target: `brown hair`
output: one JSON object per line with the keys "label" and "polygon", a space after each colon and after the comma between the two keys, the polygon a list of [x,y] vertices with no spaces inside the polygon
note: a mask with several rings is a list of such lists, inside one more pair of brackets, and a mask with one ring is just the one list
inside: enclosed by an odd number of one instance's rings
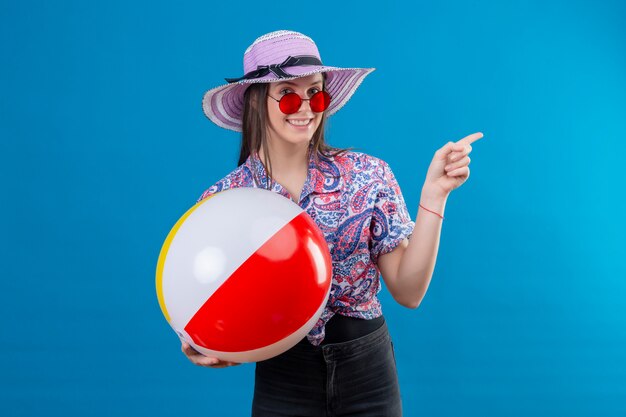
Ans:
{"label": "brown hair", "polygon": [[[242,125],[242,136],[239,160],[238,165],[243,164],[251,153],[257,153],[263,148],[264,159],[263,163],[266,168],[268,188],[272,189],[273,183],[270,158],[268,151],[267,122],[268,118],[267,103],[266,97],[268,93],[270,83],[253,83],[247,89],[244,94],[244,105]],[[319,155],[326,157],[334,157],[353,148],[344,149],[331,147],[325,141],[325,127],[327,115],[324,111],[320,124],[312,137],[312,146],[309,147],[309,152],[308,156],[310,157],[310,152],[314,152],[314,160],[317,165],[319,159]],[[326,74],[322,72],[323,80],[323,89],[325,88]]]}

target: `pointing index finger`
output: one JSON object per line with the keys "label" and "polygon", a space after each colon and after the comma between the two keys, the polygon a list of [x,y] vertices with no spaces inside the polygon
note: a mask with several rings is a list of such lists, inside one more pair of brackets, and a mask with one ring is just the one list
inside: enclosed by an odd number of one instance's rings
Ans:
{"label": "pointing index finger", "polygon": [[457,143],[470,144],[474,142],[483,137],[483,133],[481,132],[477,132],[472,134],[465,137],[457,142]]}

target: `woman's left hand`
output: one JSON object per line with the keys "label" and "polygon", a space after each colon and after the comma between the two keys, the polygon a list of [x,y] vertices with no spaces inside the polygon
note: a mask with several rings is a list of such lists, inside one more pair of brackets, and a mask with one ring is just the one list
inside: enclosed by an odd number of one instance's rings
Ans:
{"label": "woman's left hand", "polygon": [[437,194],[443,197],[447,197],[450,192],[464,183],[469,177],[469,168],[470,158],[468,156],[472,149],[471,143],[483,137],[482,132],[478,132],[465,137],[457,142],[449,142],[440,149],[436,151],[433,159],[429,167],[423,189],[427,189],[431,193]]}

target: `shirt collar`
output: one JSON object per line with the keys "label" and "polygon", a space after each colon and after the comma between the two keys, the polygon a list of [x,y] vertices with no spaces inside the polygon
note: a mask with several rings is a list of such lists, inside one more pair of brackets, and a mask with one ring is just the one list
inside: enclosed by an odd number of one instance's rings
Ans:
{"label": "shirt collar", "polygon": [[[308,174],[301,193],[300,199],[301,201],[307,196],[312,193],[321,194],[332,193],[339,189],[341,182],[340,168],[336,165],[334,157],[325,157],[318,152],[318,163],[316,163],[313,152],[309,157]],[[259,157],[258,153],[251,153],[247,159],[245,164],[253,175],[253,180],[258,187],[268,189],[268,184],[265,167]],[[284,194],[289,193],[281,185],[275,182],[272,190]]]}

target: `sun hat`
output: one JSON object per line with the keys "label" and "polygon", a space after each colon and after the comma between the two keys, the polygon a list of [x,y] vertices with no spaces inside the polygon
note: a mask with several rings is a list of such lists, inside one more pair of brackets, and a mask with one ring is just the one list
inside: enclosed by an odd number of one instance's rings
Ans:
{"label": "sun hat", "polygon": [[323,65],[317,46],[311,38],[301,33],[288,30],[279,30],[260,36],[245,50],[243,60],[243,76],[236,78],[226,78],[227,84],[210,89],[204,95],[202,104],[205,115],[220,127],[235,131],[241,132],[245,90],[253,83],[282,81],[306,76],[322,72],[326,73],[325,89],[331,96],[330,106],[325,110],[327,116],[331,116],[347,103],[366,76],[376,68],[343,68]]}

